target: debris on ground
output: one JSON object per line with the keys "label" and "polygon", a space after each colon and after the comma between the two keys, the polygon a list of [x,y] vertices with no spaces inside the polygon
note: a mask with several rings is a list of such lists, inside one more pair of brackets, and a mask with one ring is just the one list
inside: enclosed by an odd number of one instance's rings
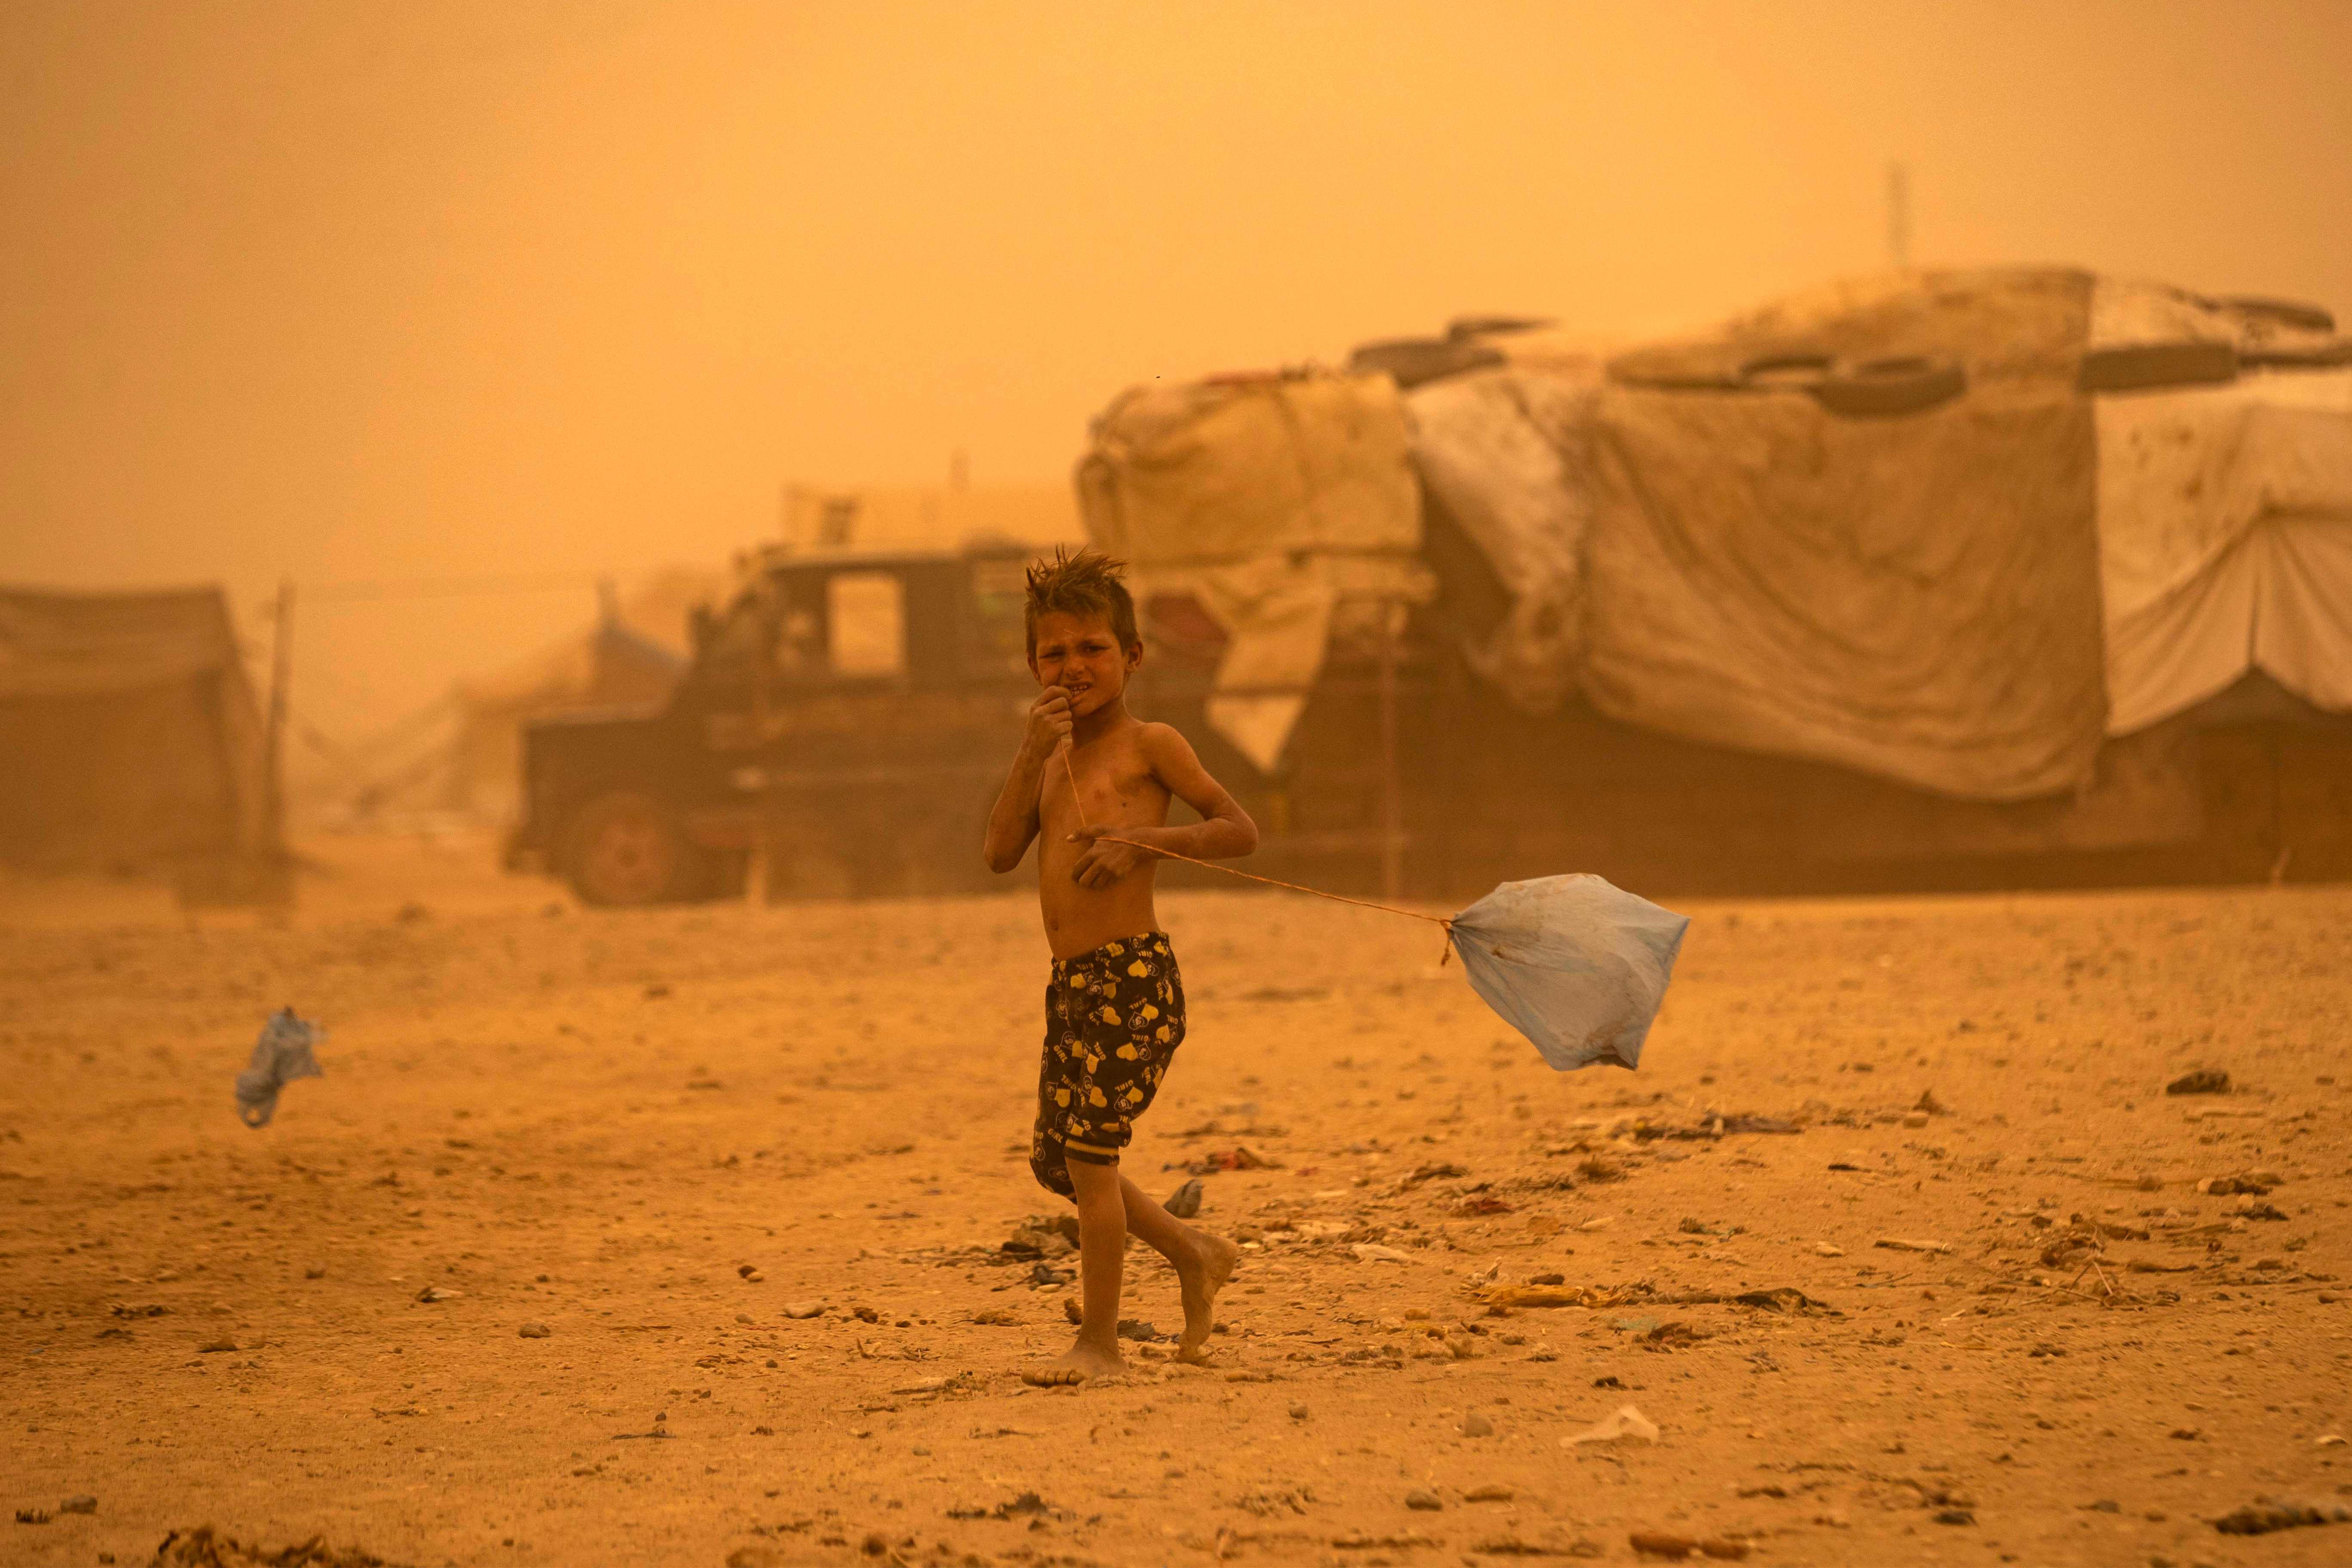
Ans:
{"label": "debris on ground", "polygon": [[2195,1069],[2166,1084],[2165,1094],[2171,1096],[2228,1093],[2231,1088],[2230,1075],[2223,1070],[2210,1068]]}
{"label": "debris on ground", "polygon": [[331,1550],[320,1536],[274,1552],[220,1534],[211,1525],[172,1531],[158,1548],[149,1568],[398,1568],[394,1563],[355,1547]]}
{"label": "debris on ground", "polygon": [[1637,1531],[1629,1533],[1628,1543],[1637,1554],[1679,1561],[1699,1552],[1708,1558],[1737,1561],[1745,1559],[1751,1550],[1748,1542],[1724,1538],[1693,1538],[1655,1531]]}
{"label": "debris on ground", "polygon": [[1560,1439],[1561,1447],[1633,1440],[1648,1443],[1657,1442],[1660,1429],[1631,1405],[1624,1405],[1591,1426]]}
{"label": "debris on ground", "polygon": [[527,1322],[520,1325],[517,1331],[518,1337],[529,1339],[542,1339],[550,1337],[551,1331],[547,1325],[535,1322]]}
{"label": "debris on ground", "polygon": [[2300,1503],[2262,1497],[2214,1521],[2215,1530],[2226,1534],[2254,1535],[2301,1527],[2352,1522],[2352,1508],[2337,1502]]}
{"label": "debris on ground", "polygon": [[1187,1220],[1196,1217],[1200,1212],[1204,1190],[1202,1182],[1196,1176],[1182,1184],[1161,1205],[1173,1217]]}
{"label": "debris on ground", "polygon": [[1230,1149],[1212,1152],[1181,1164],[1181,1168],[1195,1175],[1223,1172],[1282,1169],[1281,1163],[1257,1154],[1245,1146],[1237,1145]]}

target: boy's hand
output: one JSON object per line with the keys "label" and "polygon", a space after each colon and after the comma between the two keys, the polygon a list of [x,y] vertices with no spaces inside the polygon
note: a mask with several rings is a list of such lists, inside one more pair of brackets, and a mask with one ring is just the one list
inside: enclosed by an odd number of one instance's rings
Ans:
{"label": "boy's hand", "polygon": [[1126,843],[1108,841],[1101,836],[1116,831],[1133,833],[1137,829],[1117,829],[1111,826],[1082,827],[1067,836],[1067,841],[1088,846],[1072,868],[1071,878],[1082,887],[1097,890],[1109,887],[1149,859],[1157,858],[1149,851]]}
{"label": "boy's hand", "polygon": [[1051,686],[1045,689],[1029,709],[1024,747],[1038,756],[1049,755],[1072,736],[1073,725],[1067,689],[1058,686]]}

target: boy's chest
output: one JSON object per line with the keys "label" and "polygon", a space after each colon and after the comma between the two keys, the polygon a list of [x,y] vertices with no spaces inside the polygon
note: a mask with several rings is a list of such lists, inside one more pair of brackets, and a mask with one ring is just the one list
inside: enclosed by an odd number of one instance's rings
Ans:
{"label": "boy's chest", "polygon": [[1067,754],[1067,766],[1058,757],[1043,782],[1041,814],[1051,823],[1075,826],[1117,821],[1137,821],[1149,813],[1164,814],[1170,795],[1143,760],[1138,748],[1100,755]]}

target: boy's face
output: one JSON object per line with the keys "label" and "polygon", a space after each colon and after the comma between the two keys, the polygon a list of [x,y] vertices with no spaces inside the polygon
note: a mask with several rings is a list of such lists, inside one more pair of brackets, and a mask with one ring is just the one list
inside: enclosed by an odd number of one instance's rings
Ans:
{"label": "boy's face", "polygon": [[1140,664],[1141,644],[1121,647],[1107,615],[1049,611],[1037,616],[1030,667],[1041,686],[1060,686],[1068,691],[1072,716],[1084,716],[1101,710],[1121,699],[1129,673]]}

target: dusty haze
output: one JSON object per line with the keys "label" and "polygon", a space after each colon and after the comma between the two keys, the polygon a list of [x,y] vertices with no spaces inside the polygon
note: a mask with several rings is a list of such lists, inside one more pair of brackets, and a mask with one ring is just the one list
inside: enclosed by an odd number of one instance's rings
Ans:
{"label": "dusty haze", "polygon": [[[1132,380],[1339,354],[1362,337],[1425,330],[1463,310],[1536,310],[1610,331],[1674,325],[1886,259],[1885,167],[1909,167],[1916,260],[2046,259],[2352,307],[2352,225],[2343,196],[2352,139],[2352,10],[2340,5],[1822,5],[1187,7],[1181,16],[1112,8],[494,5],[163,7],[35,2],[0,15],[0,579],[89,585],[225,578],[246,616],[282,574],[309,587],[710,561],[773,528],[781,483],[942,481],[959,447],[980,482],[1063,474],[1091,412]],[[532,592],[331,605],[320,595],[303,618],[297,702],[330,729],[377,722],[585,617],[590,591],[576,582]]]}

